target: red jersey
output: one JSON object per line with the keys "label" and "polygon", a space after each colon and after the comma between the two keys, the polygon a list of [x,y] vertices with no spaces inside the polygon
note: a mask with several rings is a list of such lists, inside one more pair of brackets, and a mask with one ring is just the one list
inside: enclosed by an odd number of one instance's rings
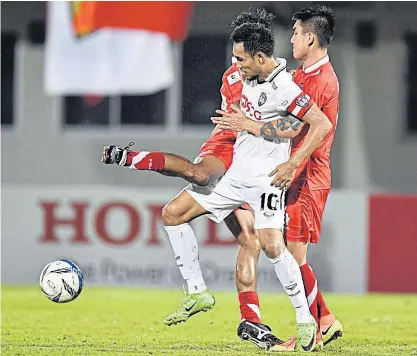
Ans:
{"label": "red jersey", "polygon": [[[240,102],[243,87],[243,83],[241,74],[237,66],[236,62],[232,60],[232,65],[227,69],[223,75],[222,80],[222,85],[220,91],[222,99],[222,103],[221,107],[223,111],[232,112],[231,105]],[[221,144],[229,144],[234,145],[237,136],[236,132],[229,130],[225,130],[219,132],[215,134],[205,142],[201,148],[201,151],[206,150],[209,146]]]}
{"label": "red jersey", "polygon": [[[308,68],[299,67],[294,74],[294,82],[299,85],[303,92],[309,95],[319,108],[328,118],[332,122],[333,129],[311,155],[309,160],[308,160],[298,168],[296,175],[295,182],[308,179],[310,190],[329,189],[331,184],[330,152],[334,139],[335,132],[337,124],[339,109],[339,82],[328,56],[326,56]],[[308,131],[309,126],[305,125],[299,135],[294,138],[292,142],[292,153],[296,152],[301,145]]]}

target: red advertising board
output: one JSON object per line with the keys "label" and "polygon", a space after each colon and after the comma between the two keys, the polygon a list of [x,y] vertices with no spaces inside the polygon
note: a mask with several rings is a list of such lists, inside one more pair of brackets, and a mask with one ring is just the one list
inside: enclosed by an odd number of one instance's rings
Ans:
{"label": "red advertising board", "polygon": [[369,212],[370,216],[369,223],[368,291],[373,292],[410,293],[417,293],[417,195],[370,195],[370,201]]}

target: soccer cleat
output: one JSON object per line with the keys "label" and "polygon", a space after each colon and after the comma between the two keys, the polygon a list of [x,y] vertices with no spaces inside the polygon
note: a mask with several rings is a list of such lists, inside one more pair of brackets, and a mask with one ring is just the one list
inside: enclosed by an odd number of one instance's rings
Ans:
{"label": "soccer cleat", "polygon": [[305,352],[309,352],[313,351],[316,345],[316,341],[317,325],[314,319],[312,322],[306,323],[297,323],[297,348]]}
{"label": "soccer cleat", "polygon": [[324,345],[326,345],[332,341],[337,339],[338,338],[343,336],[343,327],[341,323],[336,319],[333,324],[332,324],[326,328],[323,328],[321,331],[322,336]]}
{"label": "soccer cleat", "polygon": [[244,341],[249,341],[253,343],[259,347],[259,348],[267,350],[271,348],[272,346],[281,344],[284,342],[278,338],[271,333],[271,328],[265,324],[247,321],[248,320],[243,320],[239,325],[237,331],[237,335]]}
{"label": "soccer cleat", "polygon": [[212,309],[215,304],[215,299],[210,291],[207,290],[200,293],[194,294],[187,294],[181,302],[179,308],[165,319],[164,322],[168,326],[177,324],[183,322],[187,321],[189,317],[193,315],[203,311],[205,312]]}
{"label": "soccer cleat", "polygon": [[130,147],[134,146],[134,142],[130,142],[125,148],[123,148],[113,145],[109,145],[104,147],[102,152],[101,161],[105,164],[118,164],[119,166],[123,166],[126,164],[128,152],[130,151]]}

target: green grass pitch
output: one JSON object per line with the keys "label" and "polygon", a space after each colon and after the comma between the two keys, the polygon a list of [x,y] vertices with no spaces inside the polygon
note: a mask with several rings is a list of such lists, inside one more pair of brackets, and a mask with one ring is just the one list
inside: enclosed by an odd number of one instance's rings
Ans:
{"label": "green grass pitch", "polygon": [[[140,289],[136,288],[85,288],[78,299],[68,304],[56,304],[46,299],[37,287],[20,287],[2,286],[1,355],[138,355],[250,355],[273,354],[261,350],[252,344],[240,341],[236,335],[236,328],[239,321],[239,309],[235,293],[215,292],[217,303],[212,311],[195,315],[184,324],[168,327],[163,324],[164,317],[175,309],[182,297],[182,291]],[[345,328],[344,337],[327,346],[322,354],[391,356],[402,355],[417,355],[417,295],[374,295],[360,296],[326,295],[327,302],[342,322]],[[282,294],[272,294],[260,293],[263,321],[271,326],[277,335],[287,338],[295,333],[294,312],[287,297]]]}

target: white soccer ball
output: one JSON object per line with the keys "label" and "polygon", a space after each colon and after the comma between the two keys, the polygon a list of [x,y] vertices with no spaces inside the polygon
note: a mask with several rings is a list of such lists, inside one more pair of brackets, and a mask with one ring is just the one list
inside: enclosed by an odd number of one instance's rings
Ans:
{"label": "white soccer ball", "polygon": [[42,271],[40,277],[40,286],[43,293],[50,300],[57,303],[67,303],[77,298],[81,293],[83,286],[83,276],[81,270],[73,262],[66,260],[57,260],[46,265]]}

